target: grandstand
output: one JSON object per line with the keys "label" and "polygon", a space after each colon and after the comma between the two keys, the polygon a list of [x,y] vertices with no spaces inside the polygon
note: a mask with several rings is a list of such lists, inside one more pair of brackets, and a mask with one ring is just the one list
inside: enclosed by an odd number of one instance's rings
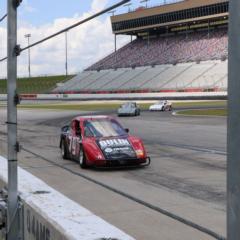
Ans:
{"label": "grandstand", "polygon": [[62,86],[54,89],[54,92],[69,93],[108,93],[131,92],[156,92],[193,91],[225,91],[227,87],[228,41],[228,8],[229,2],[226,0],[186,0],[184,1],[148,8],[142,8],[123,14],[111,17],[113,33],[116,35],[126,35],[135,36],[136,39],[89,67],[83,72],[79,74]]}

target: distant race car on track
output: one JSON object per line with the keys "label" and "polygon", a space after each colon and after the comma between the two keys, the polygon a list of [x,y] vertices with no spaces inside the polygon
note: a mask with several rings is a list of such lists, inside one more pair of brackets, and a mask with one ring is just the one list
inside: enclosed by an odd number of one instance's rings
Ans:
{"label": "distant race car on track", "polygon": [[136,102],[128,102],[123,104],[122,104],[118,110],[118,116],[136,116],[140,115],[140,109],[137,104]]}
{"label": "distant race car on track", "polygon": [[89,166],[101,167],[108,166],[143,165],[150,165],[150,158],[148,157],[141,139],[128,134],[129,130],[124,128],[117,122],[115,118],[108,116],[80,116],[72,119],[70,126],[64,126],[61,133],[60,142],[61,153],[63,158],[77,160],[82,168]]}
{"label": "distant race car on track", "polygon": [[166,100],[164,101],[160,101],[150,106],[149,109],[151,111],[171,111],[172,109],[172,103]]}

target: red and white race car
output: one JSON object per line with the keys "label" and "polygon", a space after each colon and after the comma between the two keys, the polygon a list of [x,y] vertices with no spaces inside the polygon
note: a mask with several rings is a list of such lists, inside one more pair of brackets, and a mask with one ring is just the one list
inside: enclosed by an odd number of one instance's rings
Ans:
{"label": "red and white race car", "polygon": [[70,126],[64,126],[61,133],[60,142],[61,154],[64,159],[72,159],[77,160],[82,168],[89,166],[101,167],[108,166],[140,165],[150,165],[150,159],[147,155],[142,141],[136,137],[128,134],[129,130],[124,128],[117,122],[115,118],[108,116],[80,116],[72,119]]}
{"label": "red and white race car", "polygon": [[155,103],[149,107],[149,110],[152,111],[172,111],[172,103],[166,100],[162,101],[160,101],[156,103]]}

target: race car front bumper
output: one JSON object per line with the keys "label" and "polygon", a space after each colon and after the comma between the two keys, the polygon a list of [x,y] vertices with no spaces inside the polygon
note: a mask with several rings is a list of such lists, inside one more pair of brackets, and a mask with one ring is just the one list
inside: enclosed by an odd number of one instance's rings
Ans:
{"label": "race car front bumper", "polygon": [[128,167],[145,166],[149,166],[151,162],[151,158],[149,157],[148,157],[144,159],[123,159],[109,160],[95,161],[94,163],[94,167],[99,168],[110,167]]}

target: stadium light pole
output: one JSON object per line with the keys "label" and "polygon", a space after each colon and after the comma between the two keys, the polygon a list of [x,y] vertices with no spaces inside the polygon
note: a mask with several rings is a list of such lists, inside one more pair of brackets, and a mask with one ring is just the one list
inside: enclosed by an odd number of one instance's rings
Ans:
{"label": "stadium light pole", "polygon": [[68,76],[68,31],[66,31],[65,34],[65,64],[66,76]]}
{"label": "stadium light pole", "polygon": [[[28,49],[28,67],[29,79],[31,76],[31,63],[30,52],[30,48],[29,48]],[[30,40],[31,34],[27,34],[26,33],[25,38],[27,38],[28,42],[28,48],[29,46],[30,44]]]}
{"label": "stadium light pole", "polygon": [[148,2],[151,0],[141,0],[140,3],[144,3],[145,1],[146,5],[146,9],[148,6]]}
{"label": "stadium light pole", "polygon": [[[7,16],[7,14],[3,15],[0,19],[0,24]],[[1,38],[0,40],[1,42]],[[2,45],[3,45],[3,44],[2,43]]]}
{"label": "stadium light pole", "polygon": [[113,10],[108,12],[110,15],[111,13],[113,17],[114,16],[116,11],[117,10]]}
{"label": "stadium light pole", "polygon": [[239,103],[240,96],[240,83],[239,79],[240,73],[240,48],[239,44],[240,40],[239,30],[240,20],[240,1],[231,0],[229,3],[230,4],[229,11],[229,51],[228,74],[228,123],[227,146],[227,240],[240,240],[240,172],[240,101]]}
{"label": "stadium light pole", "polygon": [[133,3],[129,3],[122,6],[127,7],[128,7],[128,12],[130,12],[130,7],[132,4]]}

